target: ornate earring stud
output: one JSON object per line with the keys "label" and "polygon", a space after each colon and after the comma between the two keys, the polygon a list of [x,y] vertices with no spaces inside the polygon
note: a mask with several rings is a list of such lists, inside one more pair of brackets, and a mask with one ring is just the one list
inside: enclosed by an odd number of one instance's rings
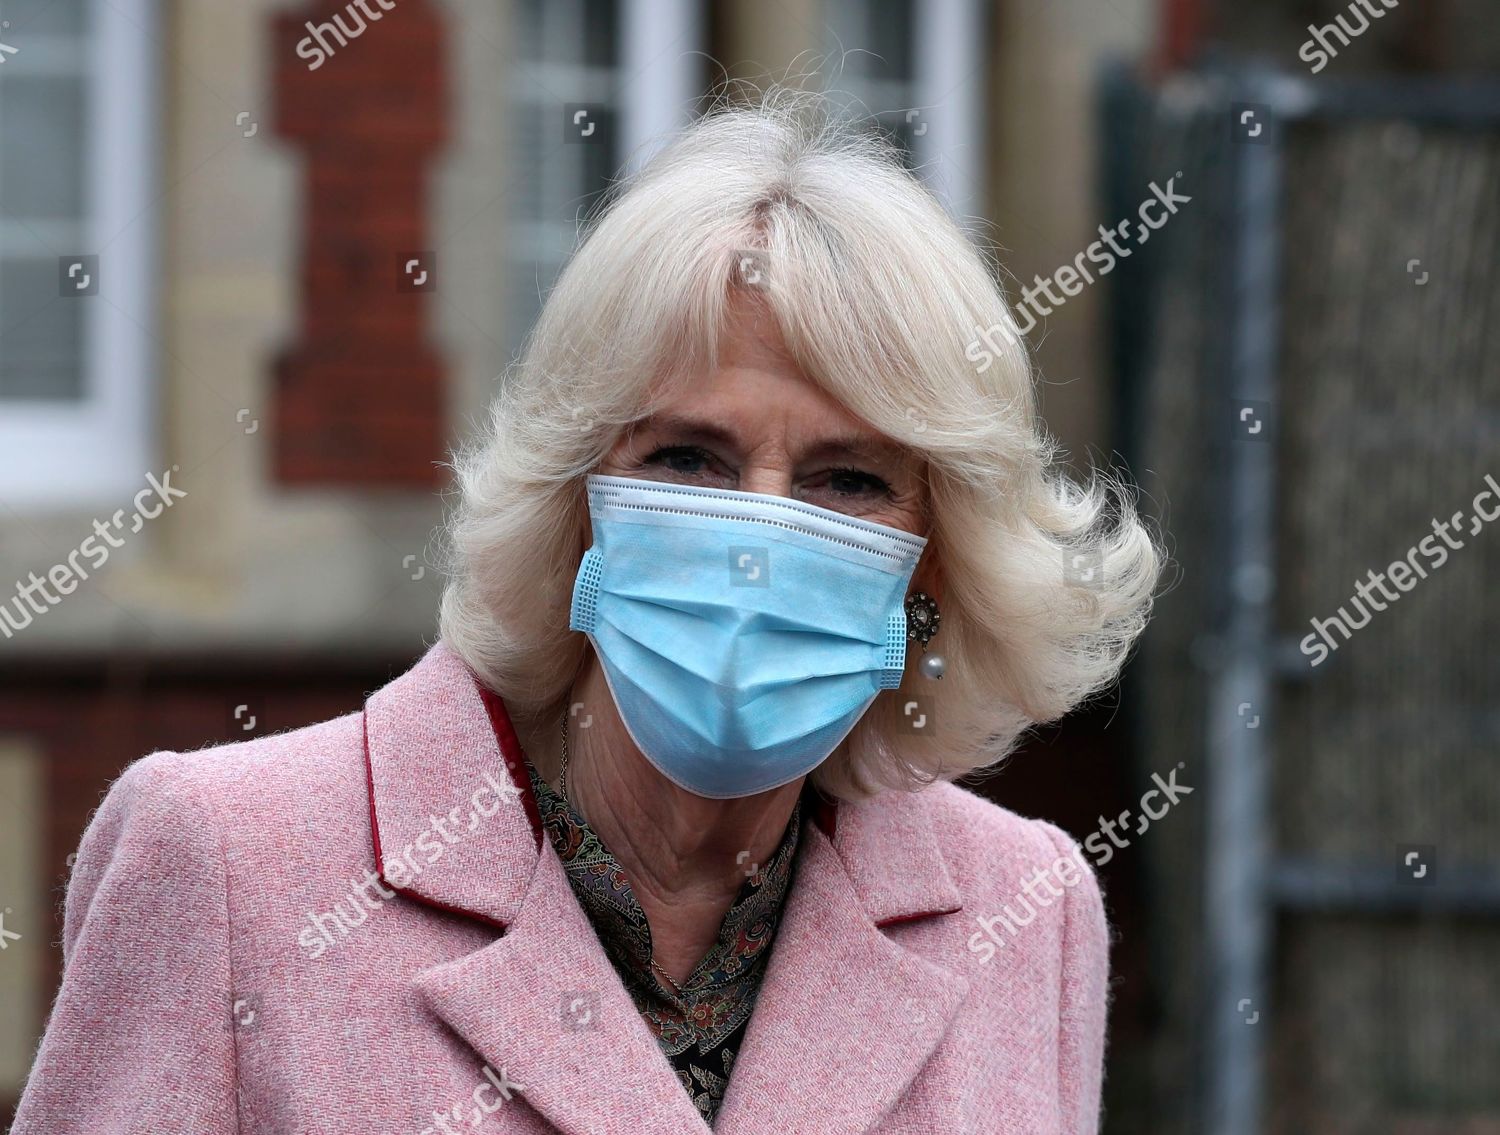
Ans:
{"label": "ornate earring stud", "polygon": [[941,618],[937,603],[923,591],[911,593],[904,602],[907,620],[908,637],[921,642],[923,654],[920,664],[922,674],[931,679],[942,679],[946,668],[946,660],[938,653],[928,653],[928,645],[931,639],[938,631]]}

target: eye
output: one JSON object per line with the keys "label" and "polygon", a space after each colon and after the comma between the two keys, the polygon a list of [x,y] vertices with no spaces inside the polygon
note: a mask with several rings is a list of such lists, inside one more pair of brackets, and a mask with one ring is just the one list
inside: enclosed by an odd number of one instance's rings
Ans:
{"label": "eye", "polygon": [[888,493],[891,487],[884,479],[875,474],[851,467],[829,469],[828,476],[828,488],[837,494],[850,495],[873,493]]}
{"label": "eye", "polygon": [[690,474],[705,472],[716,460],[713,455],[698,446],[677,444],[659,447],[642,460],[642,465],[661,465],[675,473]]}

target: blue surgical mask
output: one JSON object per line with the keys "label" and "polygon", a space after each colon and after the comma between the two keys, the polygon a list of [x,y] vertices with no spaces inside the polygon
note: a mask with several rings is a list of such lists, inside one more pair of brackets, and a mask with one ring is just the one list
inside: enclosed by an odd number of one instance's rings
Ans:
{"label": "blue surgical mask", "polygon": [[724,800],[768,791],[810,773],[834,751],[883,689],[897,688],[903,673],[906,643],[905,592],[927,540],[908,532],[778,496],[593,474],[586,478],[594,544],[585,553],[574,584],[569,626],[589,635],[628,733],[645,757],[670,781],[699,796]]}

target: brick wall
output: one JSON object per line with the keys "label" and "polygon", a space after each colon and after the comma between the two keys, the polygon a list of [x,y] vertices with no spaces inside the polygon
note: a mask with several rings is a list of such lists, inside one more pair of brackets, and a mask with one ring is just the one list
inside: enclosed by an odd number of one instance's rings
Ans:
{"label": "brick wall", "polygon": [[439,487],[445,480],[436,463],[445,457],[445,365],[424,337],[439,284],[435,250],[438,240],[428,223],[428,183],[432,164],[448,133],[449,98],[445,64],[445,21],[427,0],[401,0],[374,21],[341,3],[318,0],[277,16],[271,38],[275,129],[300,154],[303,173],[303,220],[298,337],[275,359],[274,473],[283,483]]}

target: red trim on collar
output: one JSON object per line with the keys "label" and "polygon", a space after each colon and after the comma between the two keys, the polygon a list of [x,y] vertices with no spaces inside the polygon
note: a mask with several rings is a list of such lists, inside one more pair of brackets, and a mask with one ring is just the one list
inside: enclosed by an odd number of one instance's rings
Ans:
{"label": "red trim on collar", "polygon": [[369,745],[368,722],[368,711],[362,715],[362,730],[369,805],[370,823],[376,872],[383,884],[399,895],[409,900],[446,913],[472,918],[505,932],[508,928],[506,924],[470,909],[453,906],[397,886],[386,876],[375,801],[375,790]]}
{"label": "red trim on collar", "polygon": [[526,759],[512,722],[501,698],[484,684],[476,675],[474,679],[494,731],[505,766],[512,784],[516,787],[532,829],[538,852],[543,848],[543,825],[526,766]]}
{"label": "red trim on collar", "polygon": [[944,915],[949,915],[961,912],[963,908],[961,905],[955,908],[944,910],[925,911],[902,916],[897,916],[875,922],[876,927],[881,929],[926,918]]}
{"label": "red trim on collar", "polygon": [[837,801],[825,794],[814,785],[808,784],[814,806],[813,815],[814,822],[831,842],[835,837],[837,829]]}

